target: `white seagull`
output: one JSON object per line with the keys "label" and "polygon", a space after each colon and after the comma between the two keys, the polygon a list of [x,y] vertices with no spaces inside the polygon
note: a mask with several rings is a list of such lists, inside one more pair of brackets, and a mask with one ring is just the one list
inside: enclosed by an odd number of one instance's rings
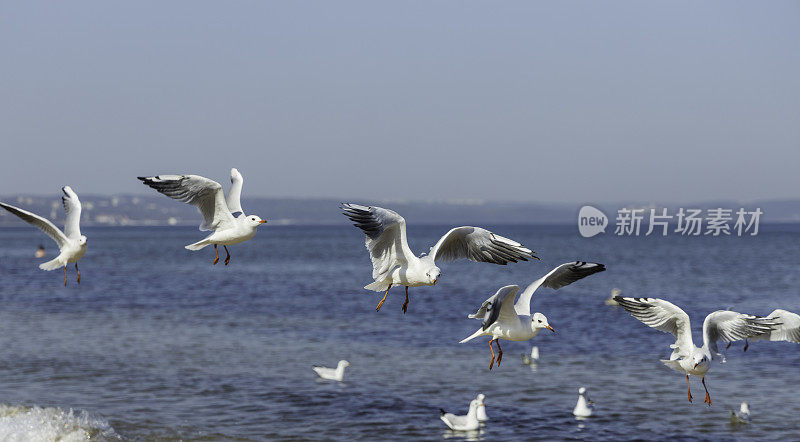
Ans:
{"label": "white seagull", "polygon": [[198,228],[202,231],[214,231],[211,235],[197,242],[184,247],[190,250],[199,250],[209,245],[214,245],[215,259],[211,262],[216,265],[219,260],[217,245],[223,245],[227,255],[224,262],[226,266],[230,261],[230,254],[226,246],[238,244],[248,240],[254,236],[259,225],[268,222],[257,216],[244,214],[240,201],[243,179],[237,168],[232,168],[231,173],[231,186],[226,199],[221,185],[216,181],[197,175],[161,175],[149,177],[136,177],[146,185],[169,197],[189,204],[198,208],[205,220]]}
{"label": "white seagull", "polygon": [[704,402],[711,406],[711,398],[705,383],[705,377],[713,358],[722,358],[717,346],[717,341],[722,340],[730,342],[754,337],[771,330],[779,323],[773,318],[767,318],[725,310],[719,310],[707,315],[703,323],[703,347],[698,347],[693,343],[689,316],[682,309],[667,301],[656,298],[638,298],[617,296],[615,300],[635,318],[649,326],[674,335],[677,341],[669,347],[673,349],[669,360],[660,360],[668,367],[686,375],[688,401],[693,402],[689,384],[689,374],[701,378],[706,394]]}
{"label": "white seagull", "polygon": [[442,409],[440,409],[440,418],[451,430],[458,431],[473,431],[480,428],[480,422],[477,417],[478,408],[485,405],[478,399],[473,399],[470,403],[468,414],[459,416],[449,413]]}
{"label": "white seagull", "polygon": [[[752,337],[745,341],[744,351],[748,350],[750,341],[754,342],[763,340],[768,341],[784,341],[796,343],[800,343],[800,315],[781,309],[776,309],[767,316],[777,320],[781,323],[773,329]],[[730,347],[730,342],[725,348]]]}
{"label": "white seagull", "polygon": [[495,234],[483,228],[468,226],[456,227],[440,238],[427,254],[423,254],[418,257],[410,250],[407,241],[405,219],[394,211],[374,206],[365,206],[346,203],[341,206],[344,215],[366,234],[365,244],[370,253],[373,269],[373,282],[363,288],[385,293],[375,309],[379,311],[385,300],[390,288],[395,285],[405,286],[406,297],[402,309],[405,314],[408,304],[408,287],[434,286],[442,273],[436,265],[436,261],[452,261],[465,258],[475,262],[485,262],[504,265],[510,262],[526,261],[531,258],[538,259],[531,250],[512,240]]}
{"label": "white seagull", "polygon": [[80,283],[80,273],[77,263],[85,253],[87,248],[87,238],[81,234],[80,229],[81,204],[77,195],[68,185],[62,188],[62,201],[66,214],[64,233],[60,230],[50,221],[40,216],[14,206],[0,202],[0,206],[32,225],[38,228],[53,239],[57,244],[60,250],[59,255],[52,260],[39,265],[40,269],[50,271],[64,267],[64,285],[67,286],[67,274],[66,267],[68,263],[75,263],[77,274],[77,282]]}
{"label": "white seagull", "polygon": [[338,363],[336,368],[331,368],[319,366],[313,366],[312,369],[318,374],[320,378],[328,380],[343,381],[344,371],[345,367],[351,366],[349,362],[345,360],[340,360]]}
{"label": "white seagull", "polygon": [[593,413],[593,406],[594,402],[590,400],[586,392],[586,387],[580,387],[578,391],[579,397],[577,402],[573,410],[573,415],[578,418],[585,418],[590,417]]}
{"label": "white seagull", "polygon": [[480,422],[484,422],[489,420],[485,410],[485,395],[481,393],[477,395],[476,399],[482,404],[484,404],[484,406],[479,406],[477,410],[477,414],[476,417]]}
{"label": "white seagull", "polygon": [[555,268],[546,275],[530,284],[513,304],[514,299],[519,289],[517,285],[511,285],[500,288],[497,293],[486,300],[477,312],[468,316],[470,318],[483,320],[482,327],[473,334],[459,342],[464,343],[480,336],[492,336],[489,342],[491,357],[489,369],[493,367],[495,359],[492,343],[496,341],[498,349],[497,363],[499,367],[502,357],[502,350],[499,344],[499,339],[515,341],[525,341],[534,337],[543,329],[554,331],[543,314],[538,312],[531,315],[531,302],[533,293],[541,286],[557,289],[563,287],[588,276],[605,270],[605,265],[597,263],[577,261],[563,264]]}
{"label": "white seagull", "polygon": [[523,365],[527,365],[536,364],[537,361],[538,363],[539,357],[539,350],[537,346],[533,346],[531,350],[530,355],[522,354]]}
{"label": "white seagull", "polygon": [[734,412],[733,410],[730,410],[730,421],[731,425],[744,424],[750,424],[750,411],[749,406],[747,402],[743,402],[740,404],[740,408],[738,412]]}

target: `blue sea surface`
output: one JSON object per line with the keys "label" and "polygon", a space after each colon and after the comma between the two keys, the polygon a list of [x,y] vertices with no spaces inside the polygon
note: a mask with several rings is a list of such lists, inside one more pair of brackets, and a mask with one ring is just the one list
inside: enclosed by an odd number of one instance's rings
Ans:
{"label": "blue sea surface", "polygon": [[[609,234],[582,239],[574,226],[485,226],[533,248],[543,260],[502,266],[469,262],[441,263],[442,276],[437,286],[411,288],[408,314],[402,314],[403,288],[392,289],[380,313],[374,310],[381,295],[361,288],[371,282],[371,267],[361,232],[344,222],[340,227],[265,226],[251,241],[231,247],[231,265],[211,265],[213,249],[191,252],[182,247],[204,237],[195,227],[85,227],[89,250],[80,263],[82,282],[76,285],[74,268],[70,266],[68,287],[63,287],[63,271],[41,272],[33,255],[38,243],[46,244],[49,260],[56,250],[52,242],[30,226],[0,229],[0,403],[15,409],[50,408],[80,412],[111,428],[92,433],[99,438],[130,440],[498,440],[623,440],[627,439],[782,440],[800,439],[800,345],[759,341],[743,352],[743,342],[732,345],[725,364],[714,363],[706,379],[714,405],[704,406],[700,379],[691,379],[695,403],[687,402],[685,377],[661,365],[674,338],[640,323],[620,308],[603,305],[615,286],[626,296],[662,297],[685,309],[692,319],[695,342],[701,342],[700,329],[704,315],[722,308],[764,315],[777,308],[800,312],[800,226],[764,224],[756,237],[617,237]],[[556,291],[544,287],[534,295],[533,310],[544,313],[557,333],[542,332],[530,342],[503,342],[503,364],[489,371],[488,337],[458,344],[481,324],[466,317],[502,285],[526,285],[561,263],[577,259],[604,263],[608,270]],[[450,432],[439,419],[439,408],[463,415],[476,394],[484,392],[490,421],[479,434],[463,435]],[[426,251],[450,226],[409,226],[410,247],[417,253]],[[311,365],[334,366],[339,359],[351,361],[343,383],[318,381]],[[571,413],[580,386],[586,386],[597,407],[594,417],[578,422]],[[750,425],[730,426],[728,413],[747,400],[753,415]],[[0,437],[17,434],[11,427],[15,413],[0,411]],[[520,355],[537,344],[542,358],[534,368],[522,364]]]}

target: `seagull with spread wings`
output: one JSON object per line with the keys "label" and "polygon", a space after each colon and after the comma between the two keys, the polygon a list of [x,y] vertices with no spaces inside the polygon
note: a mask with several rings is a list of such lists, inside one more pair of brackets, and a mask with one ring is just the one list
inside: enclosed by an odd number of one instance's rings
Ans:
{"label": "seagull with spread wings", "polygon": [[80,283],[80,273],[77,262],[85,254],[87,247],[87,238],[81,234],[80,229],[81,204],[77,195],[68,185],[61,189],[63,190],[62,203],[66,213],[65,227],[63,232],[56,227],[52,222],[43,217],[17,207],[0,202],[0,206],[17,216],[26,222],[38,228],[53,239],[57,244],[60,250],[59,256],[50,261],[40,264],[39,269],[50,271],[64,267],[64,285],[67,286],[67,272],[66,267],[68,263],[75,263],[77,274],[77,282]]}
{"label": "seagull with spread wings", "polygon": [[670,345],[673,350],[668,360],[660,360],[668,367],[686,375],[688,401],[693,402],[689,384],[689,374],[701,378],[706,394],[704,402],[711,406],[711,399],[705,381],[706,374],[709,369],[712,358],[722,358],[716,342],[722,340],[729,342],[751,338],[768,332],[780,325],[779,319],[770,317],[766,318],[727,310],[720,310],[707,315],[703,323],[703,347],[698,347],[693,343],[689,316],[680,308],[665,300],[657,298],[640,298],[616,296],[615,300],[635,318],[647,325],[660,331],[673,334],[676,338],[675,343]]}
{"label": "seagull with spread wings", "polygon": [[226,199],[221,185],[216,181],[197,175],[162,175],[147,177],[138,177],[144,184],[169,197],[197,207],[204,219],[203,223],[198,227],[202,231],[214,231],[210,235],[198,242],[185,246],[188,250],[199,250],[209,245],[214,245],[215,259],[211,262],[216,265],[219,260],[217,245],[223,245],[227,255],[224,262],[226,266],[230,261],[230,254],[226,245],[235,245],[250,239],[255,235],[258,225],[268,222],[255,215],[245,215],[240,202],[243,180],[242,176],[235,167],[231,171],[231,186]]}
{"label": "seagull with spread wings", "polygon": [[405,219],[394,211],[375,206],[365,206],[347,203],[341,206],[344,215],[366,234],[365,244],[372,261],[374,282],[363,288],[385,293],[375,309],[379,311],[385,300],[390,288],[397,285],[405,286],[405,301],[402,308],[405,314],[408,304],[408,287],[415,287],[435,285],[442,272],[436,265],[436,261],[452,261],[465,258],[475,262],[486,262],[501,265],[531,259],[538,259],[531,250],[517,242],[498,235],[479,227],[465,226],[453,228],[432,247],[427,255],[415,256],[408,246]]}
{"label": "seagull with spread wings", "polygon": [[551,270],[548,274],[530,284],[522,293],[514,304],[513,302],[519,289],[518,285],[511,285],[500,288],[496,294],[487,299],[475,313],[468,316],[469,318],[483,320],[482,327],[459,343],[464,343],[480,336],[491,336],[489,343],[491,356],[489,370],[493,367],[495,360],[492,343],[496,343],[498,349],[497,364],[499,368],[502,357],[502,350],[499,343],[500,339],[515,341],[524,341],[534,338],[543,328],[555,332],[543,314],[538,312],[531,314],[531,300],[534,293],[540,286],[558,289],[586,277],[607,270],[603,264],[589,262],[577,261],[562,264]]}

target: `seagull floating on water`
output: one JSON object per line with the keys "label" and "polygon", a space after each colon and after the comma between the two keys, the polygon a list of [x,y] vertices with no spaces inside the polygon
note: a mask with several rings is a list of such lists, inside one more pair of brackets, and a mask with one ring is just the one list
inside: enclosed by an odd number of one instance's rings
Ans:
{"label": "seagull floating on water", "polygon": [[519,289],[517,285],[511,285],[500,288],[497,293],[486,300],[477,312],[468,316],[470,318],[483,320],[482,327],[473,334],[459,342],[464,343],[480,336],[492,336],[489,342],[491,357],[489,369],[493,367],[495,359],[492,343],[496,341],[498,349],[497,363],[499,367],[502,357],[502,350],[499,344],[499,339],[515,341],[525,341],[535,337],[543,328],[555,332],[543,314],[538,312],[531,315],[530,308],[533,293],[541,286],[557,289],[563,287],[588,276],[605,270],[605,265],[597,263],[577,261],[560,265],[541,278],[532,283],[524,290],[515,303],[513,301]]}
{"label": "seagull floating on water", "polygon": [[255,234],[258,226],[267,222],[256,215],[245,215],[241,206],[240,200],[243,181],[242,175],[234,167],[231,171],[231,187],[226,198],[219,183],[210,179],[196,175],[162,175],[147,177],[136,177],[146,185],[169,197],[189,204],[198,208],[205,220],[198,228],[202,231],[214,231],[211,235],[197,242],[184,247],[190,250],[199,250],[209,245],[214,245],[215,259],[211,262],[216,265],[219,260],[217,245],[222,245],[226,252],[225,266],[230,262],[230,254],[226,246],[238,244],[252,238]]}
{"label": "seagull floating on water", "polygon": [[483,422],[490,420],[489,419],[486,413],[485,406],[485,395],[481,393],[477,395],[476,399],[481,403],[479,404],[484,404],[483,406],[479,406],[477,410],[477,414],[476,416],[478,420],[478,421]]}
{"label": "seagull floating on water", "polygon": [[750,411],[749,406],[747,402],[742,402],[739,410],[737,413],[730,409],[730,421],[731,425],[744,424],[750,424]]}
{"label": "seagull floating on water", "polygon": [[331,368],[319,366],[313,366],[312,369],[318,374],[320,378],[328,380],[343,381],[344,371],[345,367],[351,366],[349,362],[345,360],[340,360],[336,368]]}
{"label": "seagull floating on water", "polygon": [[427,255],[415,256],[408,246],[406,232],[406,223],[403,217],[391,210],[375,206],[367,206],[347,203],[340,205],[344,215],[366,234],[365,244],[370,253],[373,269],[372,277],[376,281],[363,288],[385,293],[375,309],[379,311],[385,300],[391,287],[397,285],[405,286],[406,297],[402,309],[405,314],[408,304],[408,287],[415,287],[435,285],[442,272],[436,265],[436,261],[452,261],[465,258],[475,262],[486,262],[501,265],[531,259],[538,259],[531,250],[517,242],[498,235],[479,227],[465,226],[453,228],[432,247]]}
{"label": "seagull floating on water", "polygon": [[522,358],[523,362],[524,365],[528,365],[535,364],[539,359],[539,350],[537,346],[533,346],[530,355],[522,354]]}
{"label": "seagull floating on water", "polygon": [[77,274],[77,282],[80,283],[81,278],[77,263],[87,251],[87,238],[80,231],[81,204],[77,195],[68,185],[61,189],[63,190],[62,202],[66,215],[64,233],[50,221],[45,218],[14,206],[0,202],[0,206],[17,216],[26,222],[38,228],[53,239],[59,247],[60,252],[58,256],[52,260],[39,265],[40,269],[50,271],[64,267],[64,285],[67,286],[67,264],[74,263]]}
{"label": "seagull floating on water", "polygon": [[451,430],[458,431],[472,431],[480,428],[480,422],[477,417],[478,409],[480,407],[485,407],[482,401],[478,399],[473,399],[470,403],[468,414],[459,416],[449,413],[442,409],[440,409],[440,418]]}
{"label": "seagull floating on water", "polygon": [[593,413],[593,408],[594,402],[590,400],[586,392],[586,387],[580,387],[578,391],[579,397],[577,402],[573,410],[573,415],[579,418],[583,418],[590,417]]}
{"label": "seagull floating on water", "polygon": [[703,347],[698,347],[693,343],[689,316],[682,309],[667,301],[656,298],[637,298],[616,296],[615,300],[636,319],[653,328],[672,334],[676,337],[675,343],[670,346],[673,350],[669,360],[660,360],[668,367],[686,375],[688,401],[693,402],[689,384],[689,374],[701,378],[706,394],[704,402],[711,406],[711,398],[705,383],[705,377],[713,358],[722,358],[717,346],[717,341],[722,340],[730,342],[745,339],[764,334],[780,324],[775,318],[767,318],[725,310],[716,311],[708,315],[703,322]]}

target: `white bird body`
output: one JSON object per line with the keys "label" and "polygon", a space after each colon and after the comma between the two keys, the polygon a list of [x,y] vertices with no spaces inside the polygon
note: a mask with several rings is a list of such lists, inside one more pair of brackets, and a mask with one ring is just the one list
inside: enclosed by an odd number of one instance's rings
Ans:
{"label": "white bird body", "polygon": [[[374,281],[363,288],[368,290],[388,292],[391,287],[398,285],[406,287],[406,301],[403,306],[404,313],[408,304],[408,287],[434,286],[442,273],[435,261],[451,261],[459,259],[468,259],[475,262],[487,262],[501,265],[531,259],[538,259],[531,250],[512,240],[495,234],[479,227],[465,226],[453,228],[440,238],[427,254],[416,256],[408,246],[405,219],[394,211],[375,206],[368,206],[346,203],[341,206],[343,213],[360,229],[365,233],[365,245],[370,254],[373,269],[372,276]],[[375,310],[379,310],[385,299],[385,294]]]}
{"label": "white bird body", "polygon": [[[65,286],[67,281],[66,276],[66,265],[74,262],[77,270],[77,262],[85,255],[87,248],[87,237],[81,234],[80,227],[81,204],[77,195],[68,185],[62,188],[62,201],[66,214],[65,228],[63,232],[50,221],[45,218],[20,208],[3,203],[0,206],[32,225],[38,228],[53,239],[59,247],[59,255],[53,259],[39,265],[40,269],[50,271],[63,267],[65,271]],[[80,283],[80,271],[76,280]]]}
{"label": "white bird body", "polygon": [[478,408],[485,405],[477,399],[473,399],[470,403],[468,414],[459,416],[441,410],[440,418],[451,430],[458,431],[473,431],[480,428],[480,422],[477,417]]}
{"label": "white bird body", "polygon": [[[231,171],[231,187],[226,198],[221,185],[217,182],[198,175],[162,175],[147,177],[138,177],[144,184],[169,197],[197,207],[205,219],[198,228],[202,231],[214,231],[210,235],[197,242],[184,247],[190,250],[199,250],[209,245],[214,245],[215,251],[218,244],[224,246],[227,254],[227,246],[241,243],[250,239],[255,235],[258,227],[266,221],[255,215],[245,215],[241,206],[240,198],[243,182],[243,176],[234,167]],[[224,263],[227,265],[230,260],[229,252]],[[212,263],[216,264],[219,259],[218,255]]]}
{"label": "white bird body", "polygon": [[[498,366],[502,358],[502,350],[499,345],[499,339],[514,341],[525,341],[533,338],[543,329],[554,331],[543,314],[538,312],[531,314],[531,302],[533,294],[540,286],[550,287],[556,289],[563,287],[592,274],[604,271],[606,267],[601,264],[588,262],[576,261],[557,266],[546,275],[530,284],[514,303],[519,287],[515,285],[511,285],[500,288],[497,292],[483,303],[476,313],[469,315],[469,318],[483,320],[482,326],[477,331],[459,342],[464,343],[480,336],[491,336],[490,349],[493,342],[497,342],[499,354],[498,359]],[[492,349],[491,370],[494,362],[494,353]]]}
{"label": "white bird body", "polygon": [[319,366],[313,366],[312,369],[317,373],[320,378],[328,380],[343,381],[345,367],[351,366],[349,362],[345,360],[340,360],[338,363],[336,368],[331,368]]}
{"label": "white bird body", "polygon": [[573,410],[573,415],[577,417],[582,418],[590,417],[593,413],[593,402],[586,397],[586,389],[582,386],[579,391],[579,397],[577,402]]}
{"label": "white bird body", "polygon": [[485,395],[481,393],[475,398],[484,406],[478,406],[477,410],[476,417],[479,422],[484,422],[489,420],[486,412],[485,401]]}
{"label": "white bird body", "polygon": [[739,424],[746,424],[750,423],[750,418],[751,418],[749,406],[747,402],[743,402],[740,404],[740,408],[738,412],[730,411],[730,420],[732,425]]}
{"label": "white bird body", "polygon": [[[660,360],[668,367],[686,375],[687,385],[687,393],[690,403],[692,398],[689,386],[689,375],[701,377],[705,389],[705,377],[710,367],[710,361],[714,358],[724,359],[717,346],[717,341],[724,340],[729,342],[751,338],[773,329],[778,323],[772,318],[766,318],[725,310],[716,311],[708,315],[703,322],[703,346],[698,348],[693,342],[689,317],[682,309],[667,301],[656,298],[637,298],[617,296],[615,300],[634,317],[649,326],[674,335],[676,339],[675,343],[670,345],[673,351],[668,360]],[[710,396],[706,387],[706,396],[704,402],[711,406]]]}

